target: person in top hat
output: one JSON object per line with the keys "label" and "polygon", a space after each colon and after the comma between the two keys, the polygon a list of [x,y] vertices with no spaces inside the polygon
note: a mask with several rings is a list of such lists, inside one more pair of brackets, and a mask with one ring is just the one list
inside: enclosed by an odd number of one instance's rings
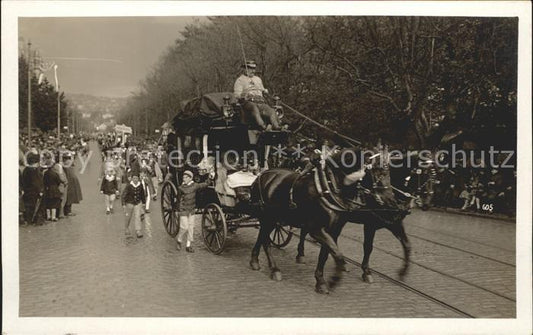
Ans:
{"label": "person in top hat", "polygon": [[38,201],[43,195],[44,190],[43,175],[40,170],[39,165],[40,157],[37,152],[32,151],[27,154],[27,162],[28,164],[24,169],[22,173],[22,190],[23,192],[22,199],[24,203],[24,218],[27,223],[35,223],[42,224],[42,218],[40,209],[38,208],[40,203]]}
{"label": "person in top hat", "polygon": [[268,94],[268,90],[264,88],[262,81],[255,73],[257,65],[254,61],[250,60],[242,65],[243,71],[240,77],[238,77],[234,85],[234,96],[239,100],[243,107],[243,122],[248,123],[246,117],[251,116],[259,127],[264,130],[268,128],[263,118],[266,118],[269,122],[272,128],[276,130],[280,129],[278,117],[275,110],[268,105],[265,100],[263,95],[264,93]]}

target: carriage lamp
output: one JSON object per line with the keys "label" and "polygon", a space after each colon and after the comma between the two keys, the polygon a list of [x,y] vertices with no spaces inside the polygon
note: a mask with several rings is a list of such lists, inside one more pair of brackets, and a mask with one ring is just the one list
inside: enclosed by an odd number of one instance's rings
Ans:
{"label": "carriage lamp", "polygon": [[274,108],[278,117],[278,119],[282,119],[284,115],[283,108],[281,105],[281,100],[279,96],[275,96],[273,97],[274,101]]}
{"label": "carriage lamp", "polygon": [[234,111],[232,107],[229,102],[230,100],[230,96],[226,95],[223,99],[224,101],[222,108],[224,118],[229,119],[233,117],[234,113]]}

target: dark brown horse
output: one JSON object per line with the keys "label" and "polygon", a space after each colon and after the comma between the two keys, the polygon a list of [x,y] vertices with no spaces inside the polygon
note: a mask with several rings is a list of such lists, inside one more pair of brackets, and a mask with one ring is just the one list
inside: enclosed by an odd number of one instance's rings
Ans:
{"label": "dark brown horse", "polygon": [[[260,221],[260,229],[257,241],[252,251],[250,264],[253,270],[260,270],[258,256],[262,245],[267,258],[273,279],[281,280],[281,271],[277,266],[270,252],[270,240],[269,236],[277,223],[286,224],[303,229],[321,244],[319,260],[315,273],[316,283],[316,291],[320,293],[328,293],[328,287],[323,274],[323,268],[329,253],[333,257],[336,263],[336,270],[329,283],[329,287],[334,287],[340,281],[346,265],[343,255],[337,244],[337,239],[349,217],[352,209],[357,208],[356,204],[349,199],[354,193],[353,189],[356,181],[364,176],[363,164],[355,159],[348,158],[347,164],[340,163],[344,151],[336,154],[329,159],[327,165],[327,173],[334,184],[334,191],[330,191],[321,186],[326,173],[315,172],[303,176],[293,171],[282,169],[274,169],[263,172],[256,180],[252,186],[252,202],[257,203],[259,208],[257,216]],[[334,199],[330,197],[331,192],[337,192]],[[353,151],[353,157],[357,156],[358,151]]]}
{"label": "dark brown horse", "polygon": [[[390,169],[388,159],[376,160],[368,166],[367,172],[362,180],[358,182],[359,191],[358,198],[361,207],[357,210],[346,212],[346,219],[350,222],[356,223],[364,225],[364,255],[361,267],[363,271],[362,277],[365,282],[372,283],[373,279],[369,266],[369,261],[373,248],[373,243],[376,231],[383,228],[389,230],[400,242],[403,248],[404,256],[404,261],[403,268],[399,270],[400,280],[406,275],[409,267],[410,249],[410,244],[404,229],[403,220],[408,212],[408,204],[410,199],[403,197],[403,194],[398,194],[391,185],[390,174]],[[305,263],[304,258],[304,244],[307,231],[302,229],[298,246],[298,253],[296,257],[297,263]],[[322,261],[319,259],[318,267],[323,267]],[[385,151],[380,155],[388,155]]]}

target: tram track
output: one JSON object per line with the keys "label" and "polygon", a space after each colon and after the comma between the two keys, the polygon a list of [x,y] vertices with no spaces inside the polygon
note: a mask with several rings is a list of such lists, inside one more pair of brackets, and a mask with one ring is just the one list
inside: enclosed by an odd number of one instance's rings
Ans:
{"label": "tram track", "polygon": [[437,230],[431,229],[417,225],[411,224],[409,224],[410,227],[414,227],[420,229],[431,232],[438,233],[438,234],[454,238],[471,243],[482,245],[484,246],[503,251],[508,252],[514,253],[514,250],[512,250],[489,244],[477,241],[475,241],[462,237]]}
{"label": "tram track", "polygon": [[[448,310],[450,310],[461,316],[468,318],[476,318],[475,316],[465,311],[451,305],[414,287],[409,285],[375,269],[371,269],[372,273],[389,282],[421,297],[434,303]],[[347,256],[344,256],[344,259],[349,263],[358,267],[361,267],[361,263]],[[306,241],[311,243],[314,247],[320,248],[320,244],[316,241],[310,238],[306,238]],[[295,236],[300,237],[299,234],[294,233]]]}
{"label": "tram track", "polygon": [[[416,265],[427,270],[460,282],[486,292],[497,296],[512,302],[516,302],[516,299],[511,298],[506,296],[502,294],[470,282],[466,280],[457,277],[436,269],[434,269],[418,262],[409,259],[409,263]],[[403,256],[396,255],[396,254],[388,250],[378,247],[374,245],[374,249],[385,253],[396,258],[403,260]],[[364,242],[358,239],[350,237],[343,234],[341,234],[342,237],[347,239],[361,244],[361,246]]]}
{"label": "tram track", "polygon": [[448,245],[438,242],[422,237],[410,233],[406,235],[410,236],[408,237],[413,237],[427,242],[447,248],[455,250],[475,256],[499,263],[505,265],[516,268],[516,265],[508,262],[503,261],[487,256],[482,255],[460,248]]}

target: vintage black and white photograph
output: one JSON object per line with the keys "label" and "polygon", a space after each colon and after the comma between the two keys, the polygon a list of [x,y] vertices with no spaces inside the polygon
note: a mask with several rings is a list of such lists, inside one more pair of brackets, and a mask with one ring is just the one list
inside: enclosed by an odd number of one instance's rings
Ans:
{"label": "vintage black and white photograph", "polygon": [[[395,3],[367,4],[343,3],[255,3],[251,2],[213,3],[112,2],[96,9],[86,2],[3,3],[2,63],[10,71],[2,74],[2,230],[4,277],[5,334],[62,333],[152,333],[343,334],[362,333],[531,334],[531,6],[528,2],[456,3]],[[4,36],[10,34],[9,46],[4,48]]]}

